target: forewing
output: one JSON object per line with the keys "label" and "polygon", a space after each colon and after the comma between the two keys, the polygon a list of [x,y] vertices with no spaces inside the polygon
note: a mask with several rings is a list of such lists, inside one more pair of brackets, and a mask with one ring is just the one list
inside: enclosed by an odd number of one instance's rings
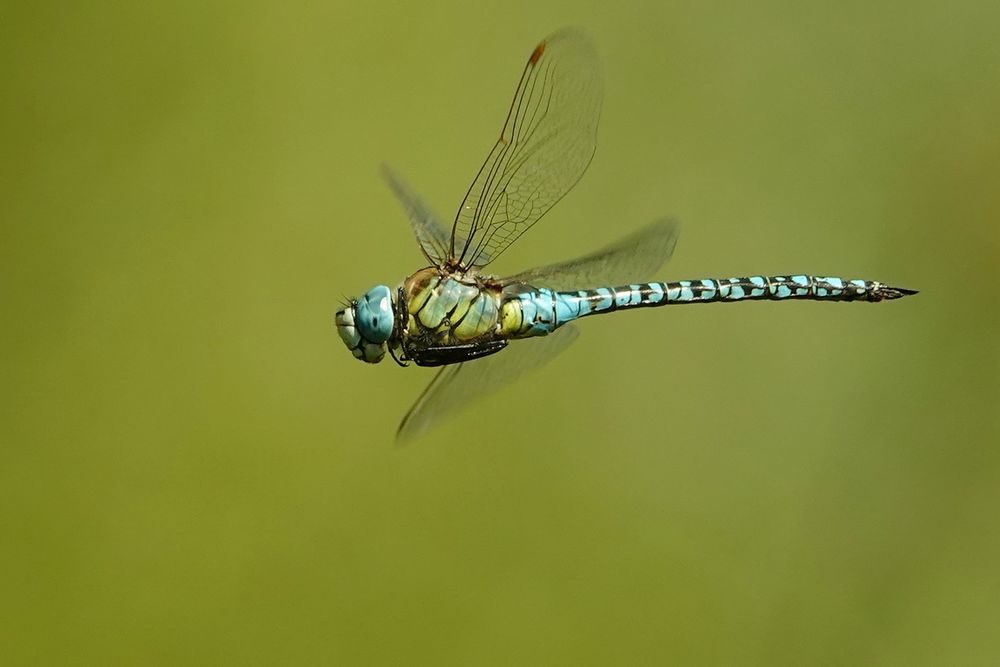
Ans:
{"label": "forewing", "polygon": [[535,268],[504,279],[504,283],[518,282],[538,287],[545,287],[555,290],[575,290],[607,286],[614,286],[640,282],[653,278],[655,273],[670,257],[675,247],[679,234],[679,226],[675,220],[658,220],[606,247],[592,254],[572,260]]}
{"label": "forewing", "polygon": [[528,60],[499,139],[472,183],[456,217],[452,232],[451,247],[452,260],[463,268],[481,268],[497,257],[559,201],[581,178],[593,157],[603,92],[603,77],[596,49],[588,37],[574,30],[563,30],[552,35],[537,46]]}
{"label": "forewing", "polygon": [[[512,342],[509,346],[500,352],[480,359],[443,367],[427,387],[401,422],[397,434],[397,443],[402,444],[440,423],[472,402],[546,363],[568,347],[578,337],[578,331],[572,325],[567,325],[546,336]],[[491,411],[482,417],[487,420],[503,418],[500,411]]]}
{"label": "forewing", "polygon": [[444,266],[444,259],[448,256],[449,240],[449,233],[437,217],[427,208],[419,197],[386,165],[382,165],[381,172],[383,177],[406,211],[410,220],[411,226],[424,255],[434,266]]}

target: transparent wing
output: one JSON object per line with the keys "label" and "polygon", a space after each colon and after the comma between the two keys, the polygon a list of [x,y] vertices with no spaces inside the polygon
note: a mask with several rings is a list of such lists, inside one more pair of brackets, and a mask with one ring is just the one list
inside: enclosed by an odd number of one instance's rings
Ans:
{"label": "transparent wing", "polygon": [[483,267],[498,256],[560,200],[581,178],[593,157],[603,92],[603,76],[595,47],[588,37],[576,31],[564,30],[554,34],[538,45],[531,55],[523,73],[501,135],[472,183],[456,217],[452,232],[451,260],[464,269]]}
{"label": "transparent wing", "polygon": [[[578,337],[578,331],[571,325],[567,325],[546,336],[514,342],[499,353],[476,360],[443,367],[427,387],[401,422],[397,434],[397,443],[402,445],[466,406],[471,402],[518,378],[522,375],[543,365],[567,348]],[[489,418],[499,418],[499,413],[494,411]]]}
{"label": "transparent wing", "polygon": [[535,268],[504,279],[503,283],[517,282],[558,290],[571,290],[628,284],[645,281],[653,277],[655,273],[670,257],[675,247],[679,234],[679,225],[675,220],[658,220],[606,247],[592,254],[572,260]]}
{"label": "transparent wing", "polygon": [[449,233],[437,217],[428,209],[417,195],[386,165],[382,165],[381,170],[382,176],[406,210],[414,233],[425,257],[435,266],[444,266],[444,259],[448,257],[449,239]]}

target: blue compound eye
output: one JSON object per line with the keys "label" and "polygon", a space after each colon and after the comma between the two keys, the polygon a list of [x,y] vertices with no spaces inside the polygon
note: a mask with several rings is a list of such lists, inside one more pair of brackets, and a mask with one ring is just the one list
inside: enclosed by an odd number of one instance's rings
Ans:
{"label": "blue compound eye", "polygon": [[358,331],[366,341],[379,344],[388,340],[392,333],[394,322],[393,308],[390,289],[382,284],[371,289],[358,299],[355,305],[355,325]]}

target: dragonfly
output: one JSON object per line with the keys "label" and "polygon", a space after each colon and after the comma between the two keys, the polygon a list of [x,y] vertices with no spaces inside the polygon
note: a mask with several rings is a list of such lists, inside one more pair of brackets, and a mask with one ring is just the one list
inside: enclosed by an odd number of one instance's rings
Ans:
{"label": "dragonfly", "polygon": [[728,303],[757,300],[886,301],[917,293],[877,281],[805,274],[759,275],[660,282],[647,282],[673,253],[680,229],[672,219],[657,220],[593,254],[498,278],[485,270],[579,182],[594,156],[603,95],[602,66],[591,38],[576,29],[562,29],[543,40],[532,51],[522,73],[502,131],[470,185],[449,229],[395,173],[384,167],[383,176],[404,207],[427,265],[403,280],[395,289],[380,284],[344,304],[334,317],[339,336],[355,358],[374,365],[388,354],[402,367],[410,364],[441,368],[398,426],[397,442],[412,439],[469,402],[539,366],[567,348],[578,336],[573,322],[583,317],[635,308],[652,308],[676,304]]}

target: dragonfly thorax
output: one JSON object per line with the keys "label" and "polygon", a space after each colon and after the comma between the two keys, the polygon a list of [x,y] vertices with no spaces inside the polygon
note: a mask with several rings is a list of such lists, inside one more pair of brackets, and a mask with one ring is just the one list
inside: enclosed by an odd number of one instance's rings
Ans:
{"label": "dragonfly thorax", "polygon": [[377,285],[368,291],[360,298],[351,300],[350,306],[336,313],[335,319],[339,335],[355,357],[369,363],[376,363],[382,360],[386,351],[386,343],[392,335],[394,324],[394,315],[391,291],[387,286]]}

